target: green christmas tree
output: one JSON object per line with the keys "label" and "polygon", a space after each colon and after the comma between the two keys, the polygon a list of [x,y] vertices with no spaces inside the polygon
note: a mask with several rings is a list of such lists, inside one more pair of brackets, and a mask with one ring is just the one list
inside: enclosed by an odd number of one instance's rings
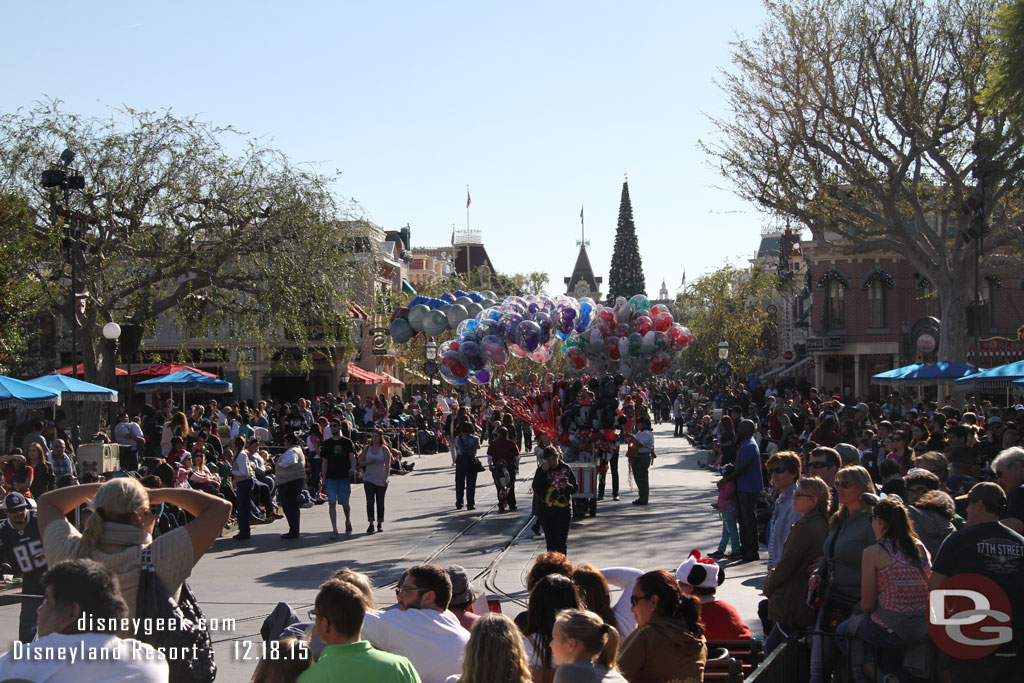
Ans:
{"label": "green christmas tree", "polygon": [[627,298],[639,293],[646,294],[645,281],[637,240],[628,186],[628,181],[624,181],[622,190],[617,229],[609,275],[608,303],[614,303],[615,298],[621,296]]}

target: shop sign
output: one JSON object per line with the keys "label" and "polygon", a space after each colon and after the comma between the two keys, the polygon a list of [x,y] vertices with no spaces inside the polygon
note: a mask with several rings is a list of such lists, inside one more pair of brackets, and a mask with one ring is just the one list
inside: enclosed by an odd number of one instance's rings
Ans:
{"label": "shop sign", "polygon": [[827,337],[808,337],[806,341],[806,347],[808,351],[834,351],[843,349],[844,343],[844,338],[840,336],[831,336]]}

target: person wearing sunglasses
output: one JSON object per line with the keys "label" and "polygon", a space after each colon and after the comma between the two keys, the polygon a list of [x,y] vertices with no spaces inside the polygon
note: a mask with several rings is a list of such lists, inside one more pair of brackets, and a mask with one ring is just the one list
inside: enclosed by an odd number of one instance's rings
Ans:
{"label": "person wearing sunglasses", "polygon": [[[818,477],[809,477],[798,480],[793,499],[793,508],[801,517],[793,526],[782,548],[781,557],[766,577],[763,590],[767,600],[763,607],[759,605],[759,612],[763,612],[773,623],[764,647],[769,653],[784,641],[793,631],[813,626],[814,614],[806,599],[807,587],[806,568],[819,557],[828,532],[827,518],[831,494],[828,485]],[[801,676],[798,680],[806,680],[807,676]],[[801,661],[809,659],[805,655]]]}
{"label": "person wearing sunglasses", "polygon": [[[869,514],[861,495],[865,493],[877,494],[876,489],[867,470],[859,466],[847,466],[839,470],[836,476],[836,490],[839,501],[838,511],[831,517],[828,536],[825,541],[823,558],[808,582],[809,588],[816,593],[824,592],[817,618],[815,630],[834,633],[836,627],[848,618],[861,597],[861,560],[864,549],[876,541]],[[830,680],[836,658],[836,638],[829,636],[812,636],[811,683],[823,683]]]}
{"label": "person wearing sunglasses", "polygon": [[448,574],[442,567],[427,564],[411,567],[404,574],[395,589],[398,609],[366,611],[362,636],[378,649],[409,658],[424,683],[442,683],[449,676],[460,673],[464,650],[470,635],[448,608],[452,595],[452,584]]}
{"label": "person wearing sunglasses", "polygon": [[770,483],[775,500],[769,523],[767,535],[768,553],[768,562],[767,567],[769,571],[779,560],[787,537],[792,526],[803,516],[794,510],[794,495],[796,491],[796,482],[800,475],[801,463],[799,456],[791,451],[784,451],[772,455],[766,464],[770,478]]}
{"label": "person wearing sunglasses", "polygon": [[699,615],[699,601],[696,597],[682,593],[678,580],[666,571],[658,570],[642,574],[633,586],[630,599],[637,627],[624,642],[617,658],[618,668],[628,681],[702,681],[707,655],[704,628]]}
{"label": "person wearing sunglasses", "polygon": [[838,510],[838,498],[835,483],[836,476],[841,466],[841,459],[838,452],[834,449],[829,447],[819,446],[811,451],[808,457],[807,470],[808,476],[821,478],[831,490],[830,515]]}

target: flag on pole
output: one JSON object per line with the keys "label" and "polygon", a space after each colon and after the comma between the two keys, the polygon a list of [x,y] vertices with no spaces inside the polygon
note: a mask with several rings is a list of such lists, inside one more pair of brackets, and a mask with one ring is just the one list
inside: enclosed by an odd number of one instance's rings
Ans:
{"label": "flag on pole", "polygon": [[467,201],[466,206],[467,210],[470,207],[471,203],[471,197],[468,186],[467,187]]}
{"label": "flag on pole", "polygon": [[581,206],[581,213],[580,211],[581,224],[583,224],[584,218],[584,208],[582,204]]}
{"label": "flag on pole", "polygon": [[451,241],[450,243],[453,248],[455,244],[455,226],[453,222],[453,230],[451,236]]}
{"label": "flag on pole", "polygon": [[685,268],[682,277],[681,286],[685,287],[686,283],[686,279]]}

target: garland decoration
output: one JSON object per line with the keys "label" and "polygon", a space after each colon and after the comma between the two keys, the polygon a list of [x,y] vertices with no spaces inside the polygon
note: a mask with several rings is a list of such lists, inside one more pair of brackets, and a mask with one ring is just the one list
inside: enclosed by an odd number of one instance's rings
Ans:
{"label": "garland decoration", "polygon": [[890,290],[895,289],[895,284],[893,276],[888,272],[883,269],[876,266],[874,270],[868,273],[862,282],[862,288],[866,290],[870,288],[873,282],[880,281],[885,288]]}
{"label": "garland decoration", "polygon": [[817,289],[824,289],[828,283],[834,280],[838,280],[843,288],[844,289],[849,289],[849,284],[845,276],[833,266],[829,266],[818,280],[816,286]]}

